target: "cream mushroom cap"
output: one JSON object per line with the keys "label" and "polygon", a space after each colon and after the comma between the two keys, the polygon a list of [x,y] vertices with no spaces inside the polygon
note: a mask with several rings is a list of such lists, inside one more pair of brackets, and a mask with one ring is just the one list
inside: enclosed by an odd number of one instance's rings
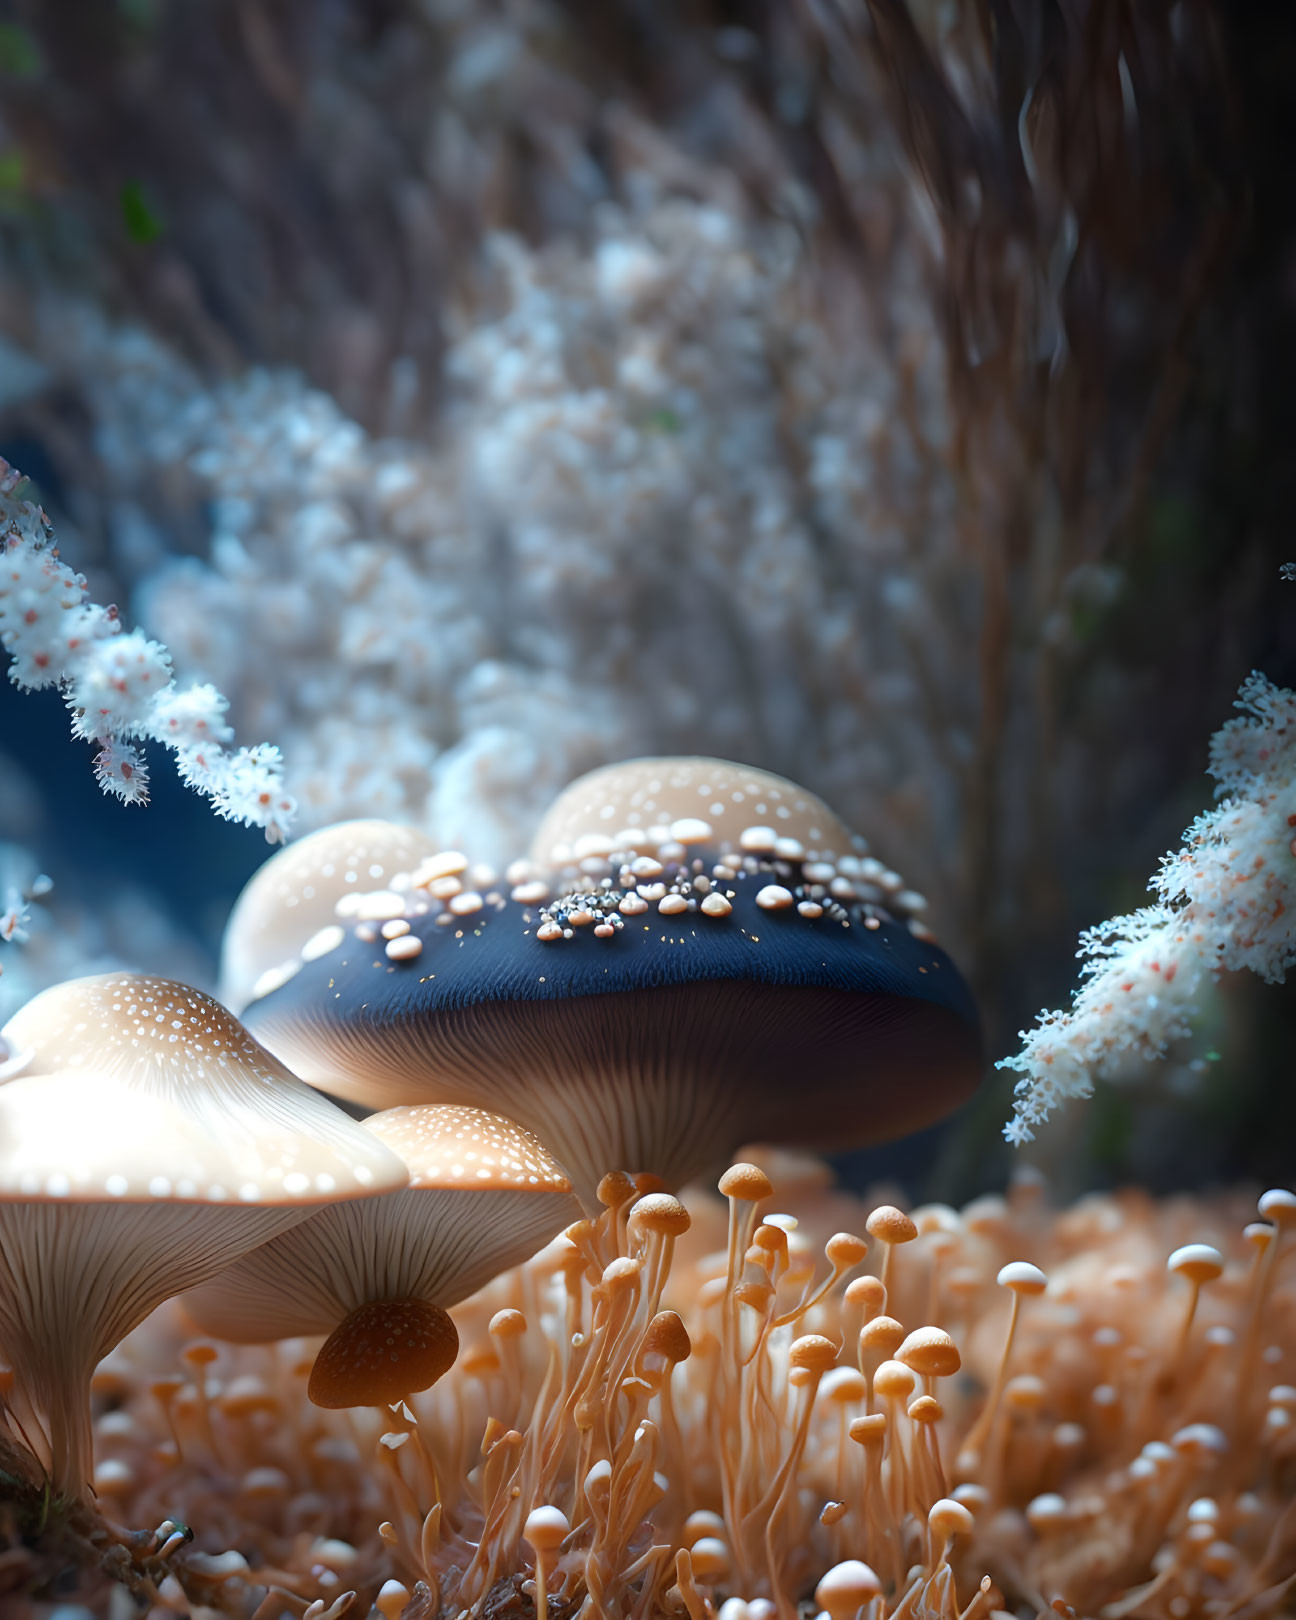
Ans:
{"label": "cream mushroom cap", "polygon": [[324,930],[337,926],[337,905],[346,895],[383,890],[402,874],[410,874],[438,845],[415,827],[373,819],[348,821],[323,828],[281,849],[258,869],[241,893],[231,913],[223,939],[220,984],[222,1000],[237,1012],[271,985],[290,976],[300,964],[302,950]]}
{"label": "cream mushroom cap", "polygon": [[326,1399],[319,1404],[346,1405],[399,1398],[436,1380],[450,1363],[437,1360],[454,1334],[444,1312],[503,1271],[530,1257],[580,1214],[567,1177],[537,1140],[512,1122],[469,1107],[430,1105],[398,1108],[370,1118],[363,1128],[403,1158],[409,1169],[409,1187],[359,1204],[330,1206],[255,1251],[185,1299],[186,1309],[204,1331],[243,1343],[323,1333],[346,1338],[348,1360],[368,1359],[373,1343],[399,1319],[400,1332],[427,1335],[432,1375],[415,1382],[420,1373],[385,1367],[395,1381],[375,1395],[369,1378],[356,1381],[357,1399]]}
{"label": "cream mushroom cap", "polygon": [[263,1173],[262,1163],[248,1160],[168,1099],[154,1099],[142,1115],[139,1097],[122,1081],[84,1070],[66,1069],[55,1074],[24,1076],[0,1088],[0,1200],[17,1203],[48,1199],[64,1204],[171,1202],[231,1203],[256,1202],[261,1187],[249,1177]]}
{"label": "cream mushroom cap", "polygon": [[235,1203],[250,1166],[169,1100],[154,1100],[142,1121],[138,1095],[118,1079],[70,1068],[56,1074],[22,1076],[0,1088],[0,1201],[19,1203],[49,1199],[64,1204],[93,1202],[134,1203],[168,1200]]}
{"label": "cream mushroom cap", "polygon": [[[121,1065],[97,1068],[48,1067],[0,1085],[0,1353],[16,1374],[12,1402],[41,1466],[57,1491],[74,1496],[85,1489],[93,1467],[88,1388],[95,1364],[162,1301],[213,1276],[247,1251],[297,1223],[336,1188],[348,1200],[406,1180],[402,1162],[301,1083],[268,1072],[239,1084],[223,1073],[214,1087],[194,1078],[167,1091],[137,1087]],[[299,1105],[298,1135],[290,1130],[293,1100]]]}
{"label": "cream mushroom cap", "polygon": [[452,1105],[401,1106],[370,1117],[364,1126],[386,1144],[407,1164],[410,1189],[440,1190],[474,1187],[483,1190],[571,1194],[571,1183],[564,1170],[532,1134],[510,1120],[475,1108]]}
{"label": "cream mushroom cap", "polygon": [[[259,1045],[230,1012],[204,993],[180,983],[145,975],[110,974],[74,980],[45,990],[19,1010],[5,1027],[5,1037],[31,1054],[22,1081],[74,1072],[128,1088],[134,1100],[128,1110],[145,1164],[157,1106],[164,1103],[204,1139],[209,1160],[224,1165],[220,1176],[208,1176],[206,1185],[228,1185],[228,1195],[245,1201],[302,1205],[369,1195],[403,1186],[408,1178],[401,1159]],[[155,1164],[153,1178],[180,1181]]]}
{"label": "cream mushroom cap", "polygon": [[796,840],[804,856],[848,856],[866,847],[818,797],[787,779],[756,767],[702,757],[678,756],[625,761],[593,771],[569,785],[550,806],[534,835],[529,858],[542,868],[559,867],[587,856],[631,845],[643,853],[668,844],[705,845],[721,849],[775,849],[777,839]]}

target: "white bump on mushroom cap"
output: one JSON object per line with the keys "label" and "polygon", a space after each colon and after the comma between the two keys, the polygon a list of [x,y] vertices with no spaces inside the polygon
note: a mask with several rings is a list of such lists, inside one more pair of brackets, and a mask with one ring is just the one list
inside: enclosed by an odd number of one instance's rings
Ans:
{"label": "white bump on mushroom cap", "polygon": [[[345,906],[345,914],[351,919],[363,922],[382,922],[403,916],[406,908],[406,898],[394,889],[380,889],[355,895],[352,904]],[[350,895],[343,898],[351,901]]]}
{"label": "white bump on mushroom cap", "polygon": [[[743,831],[760,825],[771,829],[770,849],[778,839],[794,839],[806,850],[820,854],[847,853],[855,845],[851,832],[819,798],[787,779],[747,765],[700,757],[664,757],[628,761],[598,769],[570,784],[551,805],[535,834],[529,857],[543,869],[572,862],[583,839],[604,833],[609,849],[621,846],[620,831],[634,834],[633,846],[646,855],[669,843],[690,844],[704,839],[722,848],[740,848]],[[710,830],[707,838],[695,823]]]}
{"label": "white bump on mushroom cap", "polygon": [[436,843],[416,828],[378,820],[355,820],[324,828],[284,847],[258,869],[241,893],[231,913],[222,942],[221,997],[236,1012],[253,1000],[257,981],[265,971],[297,957],[302,945],[335,920],[335,906],[343,896],[385,890],[398,873],[409,872],[437,852]]}
{"label": "white bump on mushroom cap", "polygon": [[[139,1135],[152,1136],[155,1111],[166,1106],[219,1147],[228,1170],[196,1179],[197,1185],[260,1189],[259,1200],[270,1204],[319,1202],[320,1177],[329,1177],[333,1196],[344,1199],[401,1187],[408,1179],[399,1158],[317,1091],[300,1080],[263,1048],[228,1010],[195,988],[151,976],[121,973],[93,976],[50,987],[20,1009],[6,1029],[19,1031],[33,1054],[25,1079],[80,1073],[130,1096],[125,1114]],[[300,1175],[308,1177],[308,1190],[296,1191]],[[169,1169],[173,1185],[187,1179]]]}
{"label": "white bump on mushroom cap", "polygon": [[773,853],[777,845],[778,835],[772,827],[762,826],[749,826],[741,830],[739,837],[739,848],[752,853]]}
{"label": "white bump on mushroom cap", "polygon": [[311,962],[337,949],[344,941],[346,936],[343,928],[334,922],[326,925],[309,938],[301,948],[301,957],[304,962]]}
{"label": "white bump on mushroom cap", "polygon": [[433,882],[446,877],[459,877],[468,870],[470,863],[467,856],[458,850],[438,852],[423,859],[413,871],[412,880],[416,887],[429,885]]}
{"label": "white bump on mushroom cap", "polygon": [[408,1167],[411,1189],[474,1186],[527,1191],[569,1193],[571,1184],[565,1172],[532,1134],[504,1117],[468,1106],[433,1104],[395,1107],[367,1118],[364,1126],[395,1152]]}

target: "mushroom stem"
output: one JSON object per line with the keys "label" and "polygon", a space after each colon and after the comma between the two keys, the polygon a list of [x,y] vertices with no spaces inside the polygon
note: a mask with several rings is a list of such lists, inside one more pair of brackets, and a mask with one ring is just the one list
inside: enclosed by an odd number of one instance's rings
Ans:
{"label": "mushroom stem", "polygon": [[1250,1302],[1237,1367],[1235,1389],[1236,1421],[1241,1422],[1245,1418],[1257,1385],[1256,1364],[1259,1358],[1261,1329],[1269,1294],[1274,1280],[1279,1250],[1287,1229],[1296,1227],[1296,1197],[1281,1189],[1272,1189],[1261,1196],[1258,1206],[1262,1218],[1273,1223],[1271,1234],[1257,1254],[1250,1280]]}
{"label": "mushroom stem", "polygon": [[1175,1363],[1181,1363],[1188,1345],[1199,1302],[1202,1285],[1201,1279],[1189,1278],[1189,1297],[1176,1341],[1173,1359]]}
{"label": "mushroom stem", "polygon": [[1040,1295],[1047,1286],[1047,1278],[1044,1272],[1029,1262],[1013,1261],[1002,1267],[997,1276],[997,1283],[1012,1293],[1012,1303],[1008,1328],[993,1386],[982,1412],[963,1441],[959,1456],[960,1465],[974,1469],[979,1461],[980,1451],[991,1431],[1006,1387],[1007,1371],[1017,1329],[1022,1297]]}
{"label": "mushroom stem", "polygon": [[55,1493],[71,1499],[83,1494],[93,1475],[93,1435],[89,1396],[89,1386],[93,1368],[87,1366],[70,1379],[55,1383],[47,1395],[50,1429],[51,1467],[51,1483]]}
{"label": "mushroom stem", "polygon": [[1015,1338],[1021,1306],[1021,1295],[1013,1292],[1009,1322],[993,1385],[980,1414],[964,1439],[959,1454],[960,1468],[975,1468],[983,1446],[991,1430],[1002,1399],[1007,1379],[1009,1362]]}
{"label": "mushroom stem", "polygon": [[90,1400],[90,1383],[98,1356],[81,1354],[66,1342],[43,1347],[38,1355],[16,1348],[13,1352],[15,1383],[12,1418],[26,1446],[31,1449],[55,1496],[71,1500],[86,1495],[93,1472],[93,1445]]}

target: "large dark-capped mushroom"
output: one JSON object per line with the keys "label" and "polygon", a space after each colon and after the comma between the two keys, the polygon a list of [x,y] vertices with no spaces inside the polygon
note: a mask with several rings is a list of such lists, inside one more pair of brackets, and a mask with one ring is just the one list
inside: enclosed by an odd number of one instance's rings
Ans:
{"label": "large dark-capped mushroom", "polygon": [[397,915],[344,920],[287,981],[250,1003],[245,1016],[260,1038],[315,1084],[372,1107],[431,1100],[484,1107],[521,1121],[555,1152],[590,1209],[599,1177],[611,1167],[651,1172],[676,1186],[753,1138],[843,1147],[898,1135],[938,1119],[973,1089],[982,1064],[976,1015],[967,986],[918,917],[923,905],[819,800],[791,782],[745,766],[704,759],[660,759],[608,767],[571,785],[544,818],[529,857],[509,869],[506,882],[470,885],[463,856],[425,862]]}

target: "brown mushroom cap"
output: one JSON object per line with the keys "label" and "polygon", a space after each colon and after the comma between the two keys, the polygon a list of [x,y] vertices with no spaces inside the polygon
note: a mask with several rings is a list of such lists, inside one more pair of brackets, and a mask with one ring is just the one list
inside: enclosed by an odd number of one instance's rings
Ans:
{"label": "brown mushroom cap", "polygon": [[980,1076],[981,1056],[975,1008],[956,969],[913,913],[923,902],[877,861],[830,851],[853,840],[820,801],[778,778],[720,761],[631,761],[572,784],[540,827],[533,858],[503,886],[419,897],[404,916],[358,927],[246,1011],[259,1036],[313,1083],[374,1108],[428,1100],[484,1107],[517,1119],[556,1152],[589,1210],[604,1171],[651,1172],[673,1187],[725,1160],[742,1141],[764,1138],[846,1148],[926,1125],[961,1101]]}
{"label": "brown mushroom cap", "polygon": [[[406,1189],[353,1205],[333,1205],[253,1252],[185,1299],[186,1308],[205,1331],[240,1342],[339,1332],[347,1343],[346,1362],[353,1372],[385,1320],[368,1308],[383,1301],[398,1305],[402,1329],[417,1321],[407,1302],[423,1302],[444,1312],[506,1269],[528,1258],[580,1214],[567,1177],[534,1137],[512,1122],[474,1109],[433,1105],[394,1109],[366,1120],[364,1128],[402,1157],[411,1177]],[[425,1322],[431,1366],[441,1341]],[[342,1332],[357,1312],[363,1312],[363,1335],[355,1325]],[[400,1394],[426,1386],[425,1382],[406,1382]],[[371,1386],[338,1382],[347,1391]]]}
{"label": "brown mushroom cap", "polygon": [[222,945],[221,999],[237,1012],[280,977],[296,971],[303,947],[337,922],[337,906],[346,896],[384,889],[403,874],[410,874],[437,845],[416,828],[380,820],[354,820],[323,828],[281,849],[260,867],[242,891],[230,915]]}

